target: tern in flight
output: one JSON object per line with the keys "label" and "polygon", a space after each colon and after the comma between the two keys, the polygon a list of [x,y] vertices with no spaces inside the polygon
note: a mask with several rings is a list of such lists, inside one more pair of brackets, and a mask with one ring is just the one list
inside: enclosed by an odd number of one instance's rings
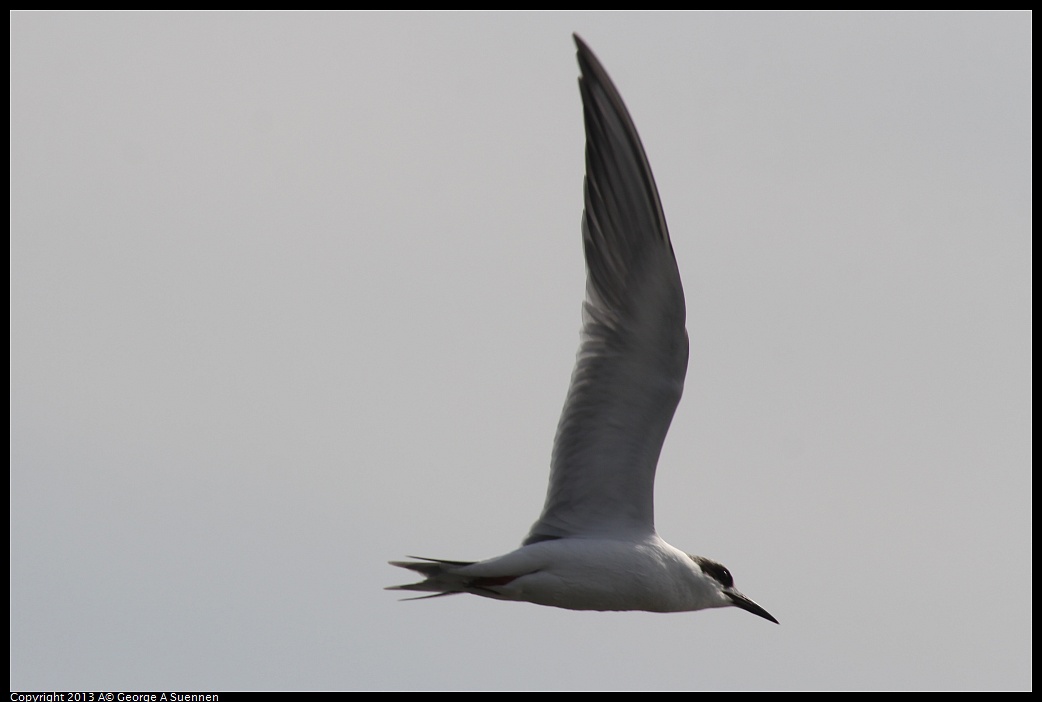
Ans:
{"label": "tern in flight", "polygon": [[586,137],[584,207],[581,227],[587,270],[586,296],[582,308],[581,344],[553,446],[549,484],[544,509],[517,551],[479,562],[420,559],[390,563],[422,574],[424,581],[387,589],[435,593],[426,597],[463,593],[577,610],[638,610],[672,612],[735,606],[776,623],[775,617],[736,589],[728,568],[708,558],[688,554],[666,543],[655,530],[653,509],[654,476],[661,448],[682,392],[689,355],[682,284],[655,182],[638,134],[617,89],[592,51],[576,36]]}

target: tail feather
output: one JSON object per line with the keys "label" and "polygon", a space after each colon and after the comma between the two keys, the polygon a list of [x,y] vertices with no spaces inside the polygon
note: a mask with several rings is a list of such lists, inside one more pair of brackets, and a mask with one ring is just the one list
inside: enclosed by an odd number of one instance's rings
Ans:
{"label": "tail feather", "polygon": [[[413,597],[405,597],[400,599],[399,601],[407,601],[428,599],[464,593],[456,591],[452,591],[450,592],[436,592],[432,594]],[[391,586],[384,589],[392,590],[401,589],[408,589],[408,586]]]}
{"label": "tail feather", "polygon": [[426,579],[421,582],[387,587],[388,590],[401,590],[434,592],[435,594],[410,599],[423,599],[451,594],[455,594],[467,591],[467,578],[451,572],[457,568],[473,565],[474,562],[455,561],[408,556],[416,561],[389,561],[391,565],[407,569],[421,574]]}
{"label": "tail feather", "polygon": [[391,565],[407,569],[421,574],[426,579],[416,583],[386,587],[387,590],[400,590],[426,592],[431,592],[435,594],[405,599],[423,599],[461,593],[468,593],[491,597],[503,597],[492,588],[505,585],[515,580],[517,576],[489,577],[477,577],[457,572],[459,569],[474,565],[475,562],[456,561],[409,556],[415,561],[389,561]]}

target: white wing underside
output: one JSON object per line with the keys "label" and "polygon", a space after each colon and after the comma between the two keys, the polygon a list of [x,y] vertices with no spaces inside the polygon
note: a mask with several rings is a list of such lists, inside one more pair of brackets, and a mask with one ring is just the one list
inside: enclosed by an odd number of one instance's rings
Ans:
{"label": "white wing underside", "polygon": [[656,464],[669,426],[682,392],[688,357],[684,295],[657,189],[641,143],[619,94],[594,55],[577,37],[586,133],[586,170],[582,232],[588,276],[580,348],[554,443],[549,486],[543,512],[523,543],[566,537],[636,536],[654,533],[653,493]]}

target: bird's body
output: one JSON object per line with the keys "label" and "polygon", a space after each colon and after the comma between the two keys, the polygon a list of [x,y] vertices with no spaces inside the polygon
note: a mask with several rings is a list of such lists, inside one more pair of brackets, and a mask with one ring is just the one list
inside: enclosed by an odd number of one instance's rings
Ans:
{"label": "bird's body", "polygon": [[631,118],[610,78],[587,46],[575,36],[582,75],[580,82],[587,139],[582,233],[588,274],[580,349],[553,448],[550,480],[544,510],[517,551],[476,563],[427,559],[391,563],[426,576],[423,582],[389,588],[434,593],[430,596],[464,593],[578,610],[639,610],[669,612],[736,606],[776,622],[771,615],[736,590],[728,570],[712,560],[684,553],[662,540],[655,531],[653,503],[654,476],[661,448],[682,392],[688,357],[683,288],[652,173]]}
{"label": "bird's body", "polygon": [[524,601],[574,610],[642,610],[660,612],[686,611],[733,604],[719,596],[718,589],[703,578],[699,566],[691,557],[668,544],[654,533],[638,540],[601,538],[562,538],[529,544],[502,556],[471,564],[430,561],[420,563],[398,562],[394,564],[420,571],[429,578],[426,582],[403,588],[444,594],[463,592],[499,599]]}

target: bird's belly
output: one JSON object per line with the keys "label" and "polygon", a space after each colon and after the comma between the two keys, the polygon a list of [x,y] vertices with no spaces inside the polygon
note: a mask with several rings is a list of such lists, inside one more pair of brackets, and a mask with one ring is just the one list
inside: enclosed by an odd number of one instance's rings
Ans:
{"label": "bird's belly", "polygon": [[504,598],[575,610],[623,611],[634,610],[666,612],[688,609],[671,573],[653,562],[630,563],[627,567],[595,567],[556,568],[524,575],[497,589]]}

